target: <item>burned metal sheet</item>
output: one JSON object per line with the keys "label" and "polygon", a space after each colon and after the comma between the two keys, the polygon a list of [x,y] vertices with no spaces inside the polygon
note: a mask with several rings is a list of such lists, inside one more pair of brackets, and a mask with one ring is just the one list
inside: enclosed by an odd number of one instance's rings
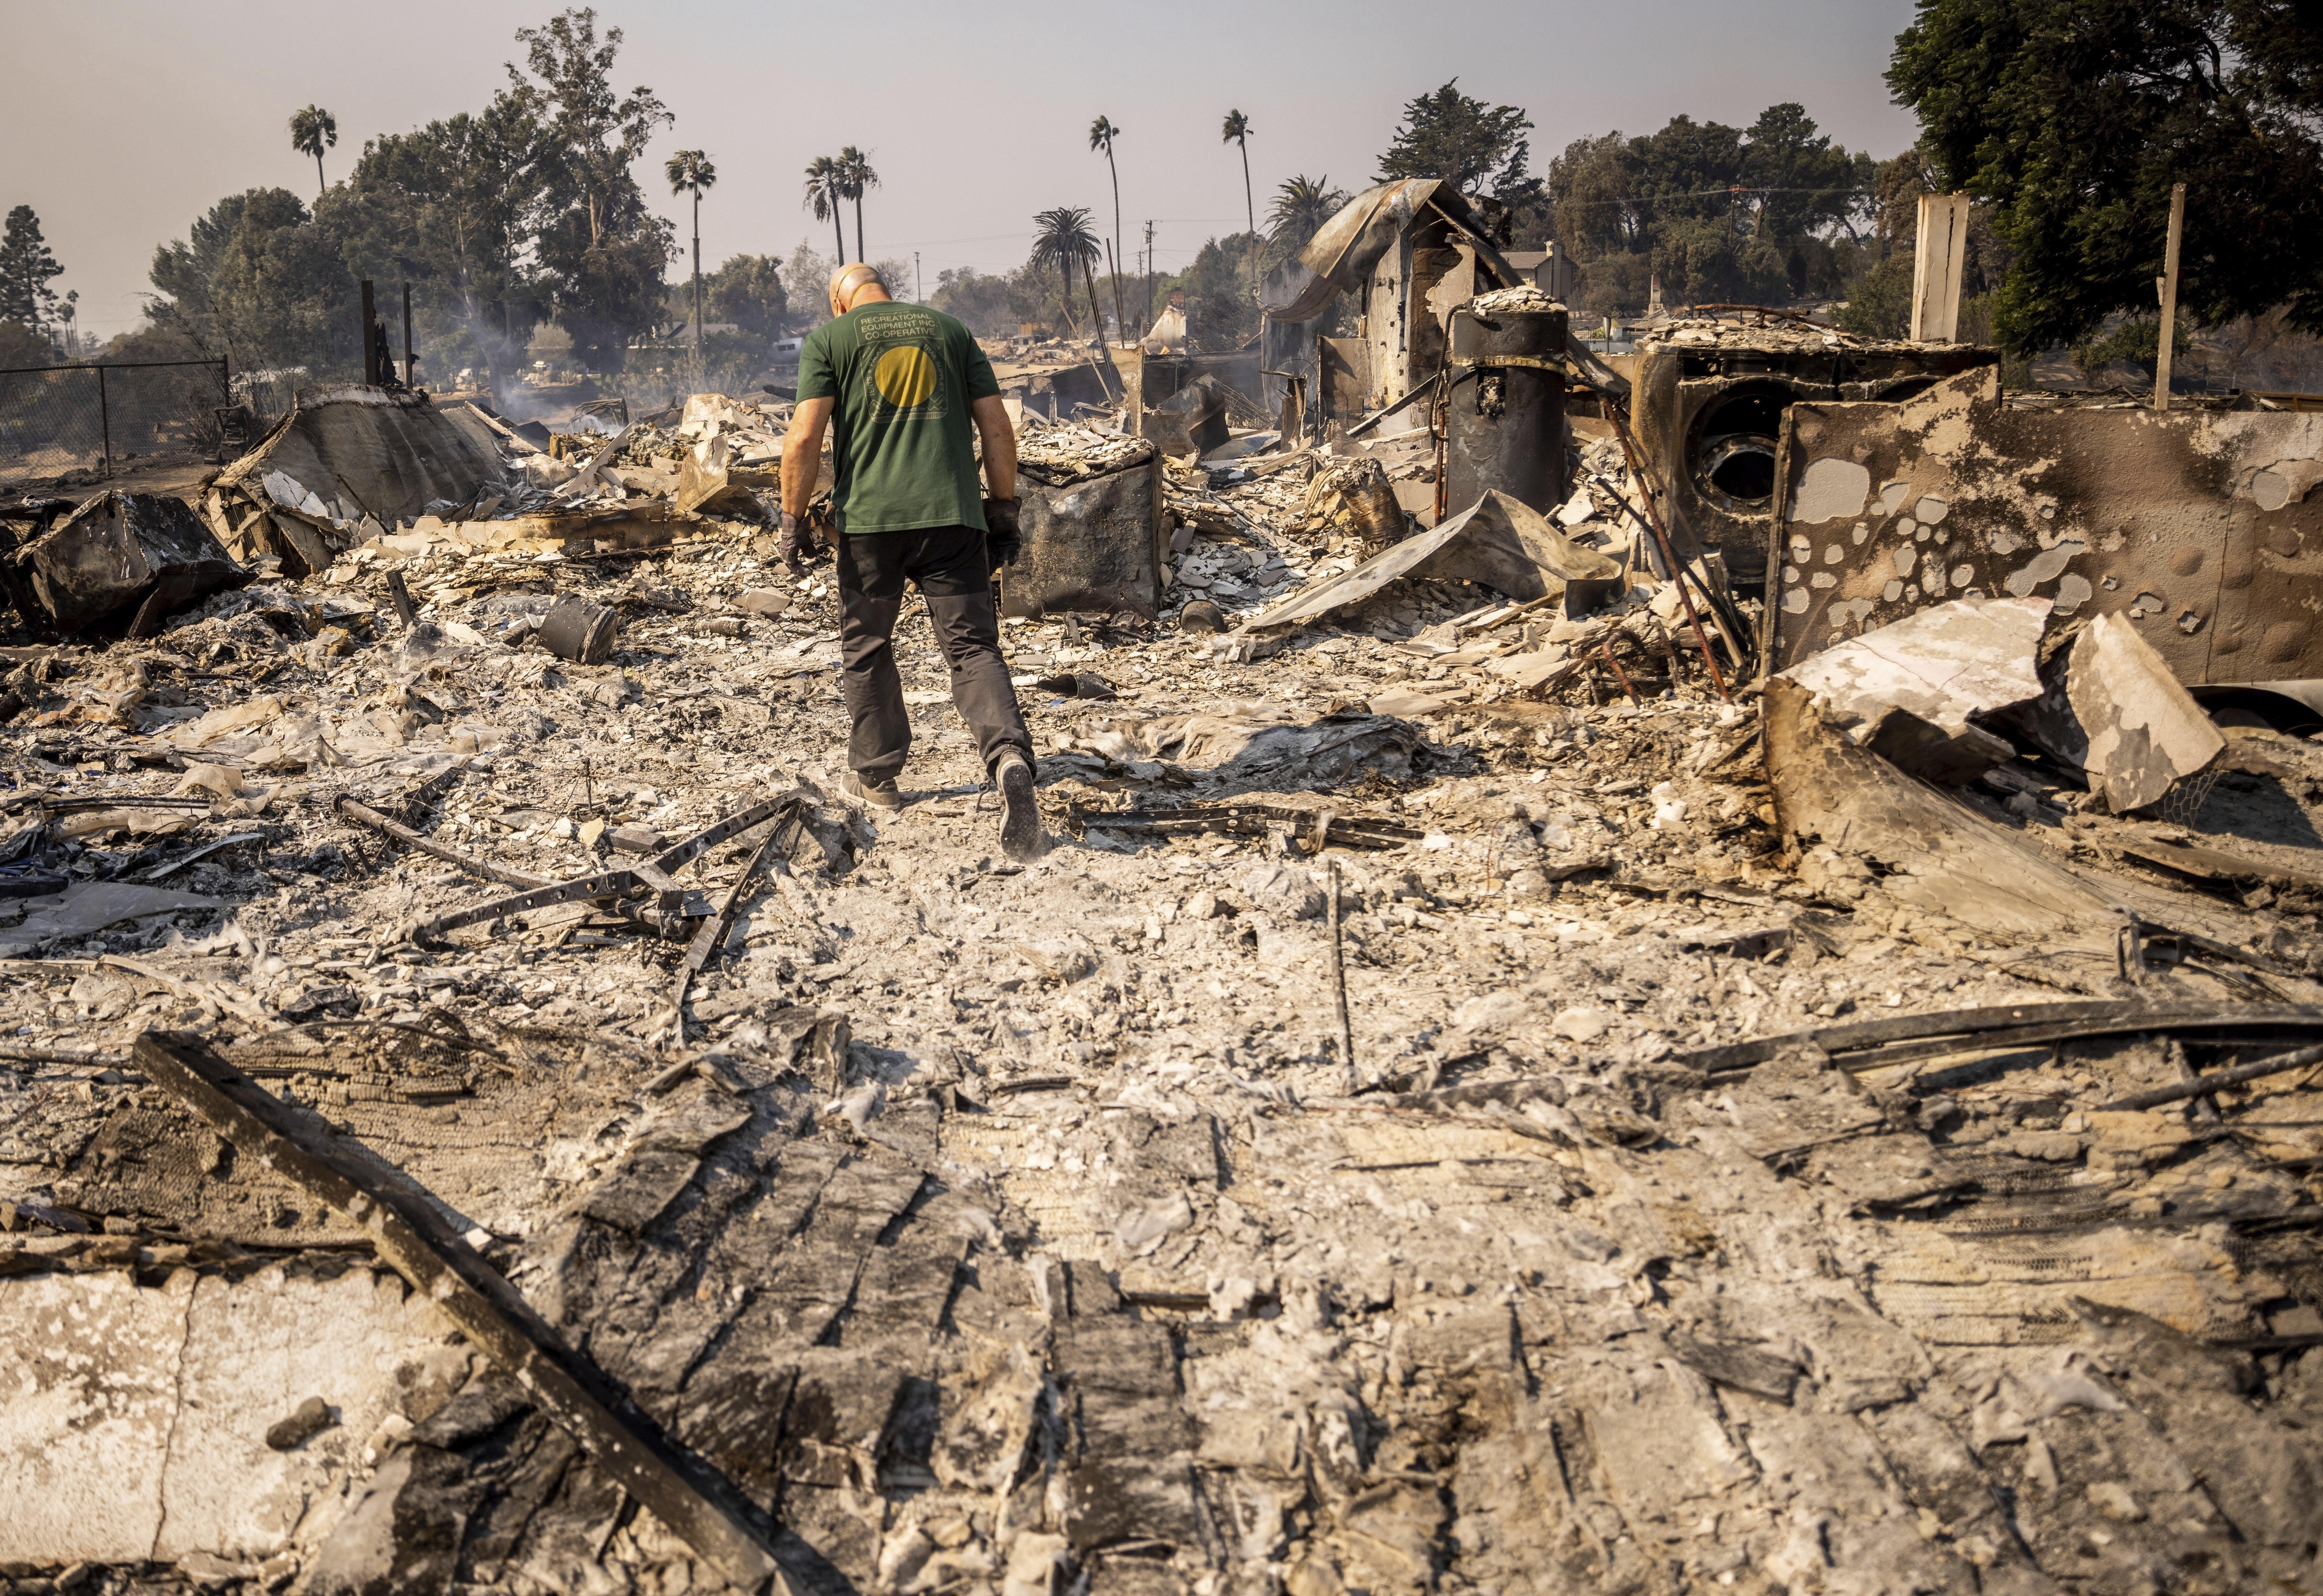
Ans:
{"label": "burned metal sheet", "polygon": [[1610,597],[1621,577],[1621,565],[1606,555],[1572,543],[1555,525],[1519,500],[1496,490],[1486,492],[1475,504],[1431,530],[1392,546],[1380,555],[1251,619],[1242,629],[1256,633],[1306,623],[1366,599],[1400,576],[1421,575],[1482,582],[1513,599],[1529,601],[1562,593],[1567,616],[1584,615]]}
{"label": "burned metal sheet", "polygon": [[156,618],[204,594],[248,582],[250,575],[228,555],[181,499],[171,496],[115,491],[97,496],[6,557],[0,576],[28,622],[69,636],[106,619],[148,608]]}
{"label": "burned metal sheet", "polygon": [[1093,474],[1073,474],[1043,466],[1037,459],[1020,460],[1019,493],[1023,553],[1001,577],[1001,610],[1007,616],[1037,617],[1052,611],[1131,612],[1150,619],[1159,614],[1166,558],[1161,452],[1146,440],[1125,440],[1127,462]]}
{"label": "burned metal sheet", "polygon": [[2188,685],[2323,677],[2323,500],[2291,491],[2323,456],[2323,417],[2289,413],[2004,408],[1994,370],[1963,372],[1900,404],[1796,403],[1786,414],[1778,457],[1767,644],[1768,669],[1780,672],[1841,639],[1885,626],[1923,606],[1953,597],[2039,596],[2053,600],[2057,616],[2118,614]]}
{"label": "burned metal sheet", "polygon": [[265,478],[280,472],[330,505],[342,500],[358,516],[367,513],[389,526],[419,518],[432,503],[472,501],[480,491],[504,480],[498,436],[471,405],[443,407],[354,385],[301,390],[293,411],[254,449],[219,475],[220,489],[240,489],[256,501],[266,502]]}

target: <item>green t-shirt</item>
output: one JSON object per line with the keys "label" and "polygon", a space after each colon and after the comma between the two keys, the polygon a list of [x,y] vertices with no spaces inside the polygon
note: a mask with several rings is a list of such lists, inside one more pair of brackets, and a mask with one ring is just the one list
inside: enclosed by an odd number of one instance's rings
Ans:
{"label": "green t-shirt", "polygon": [[972,442],[970,402],[1000,392],[990,363],[964,324],[943,313],[918,305],[881,302],[862,306],[814,329],[802,346],[798,399],[834,398],[835,526],[849,534],[957,526],[983,529],[982,490]]}

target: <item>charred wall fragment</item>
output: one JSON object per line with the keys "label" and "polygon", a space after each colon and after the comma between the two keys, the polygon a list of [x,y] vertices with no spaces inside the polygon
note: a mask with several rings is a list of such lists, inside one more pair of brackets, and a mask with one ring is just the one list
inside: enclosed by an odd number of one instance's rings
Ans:
{"label": "charred wall fragment", "polygon": [[2323,676],[2323,501],[2309,499],[2323,451],[2323,417],[2283,413],[2015,409],[2001,405],[1997,371],[1988,366],[1946,380],[1898,405],[1802,401],[1786,418],[1768,543],[1768,661],[1778,672],[1832,645],[1948,597],[2050,597],[2058,617],[2121,616],[2187,685],[2300,682]]}

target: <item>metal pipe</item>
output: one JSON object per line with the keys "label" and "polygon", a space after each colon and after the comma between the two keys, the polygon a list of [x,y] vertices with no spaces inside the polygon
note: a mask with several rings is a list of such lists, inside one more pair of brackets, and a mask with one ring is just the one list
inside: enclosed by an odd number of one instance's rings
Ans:
{"label": "metal pipe", "polygon": [[1678,561],[1659,516],[1655,495],[1647,480],[1626,423],[1616,414],[1612,420],[1631,472],[1638,480],[1656,540],[1671,570],[1691,627],[1715,686],[1723,701],[1731,703],[1731,696],[1719,669],[1687,586],[1693,579],[1687,568]]}
{"label": "metal pipe", "polygon": [[2141,1110],[2205,1095],[2256,1079],[2323,1061],[2323,1046],[2311,1046],[2269,1059],[2132,1095],[2097,1106],[2092,1112],[2103,1113]]}
{"label": "metal pipe", "polygon": [[344,794],[340,794],[334,805],[342,814],[396,839],[487,878],[524,888],[537,888],[555,885],[548,880],[504,868],[433,840]]}

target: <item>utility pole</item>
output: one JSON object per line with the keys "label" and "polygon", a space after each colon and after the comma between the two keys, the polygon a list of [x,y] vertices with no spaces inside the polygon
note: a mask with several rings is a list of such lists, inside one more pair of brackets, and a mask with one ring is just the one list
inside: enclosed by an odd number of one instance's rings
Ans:
{"label": "utility pole", "polygon": [[2153,408],[2157,412],[2169,410],[2181,243],[2187,184],[2173,184],[2169,216],[2163,275],[2158,281],[2161,312]]}
{"label": "utility pole", "polygon": [[416,361],[413,349],[413,328],[411,288],[408,281],[402,285],[403,335],[404,353],[404,384],[408,390],[415,387]]}
{"label": "utility pole", "polygon": [[920,252],[916,249],[914,253],[914,295],[915,302],[925,303],[922,280],[920,260]]}
{"label": "utility pole", "polygon": [[[1154,253],[1153,250],[1154,223],[1151,218],[1145,222],[1145,241],[1147,305],[1143,316],[1148,326],[1152,326],[1154,315],[1152,305],[1154,288]],[[1139,335],[1142,344],[1143,334]]]}
{"label": "utility pole", "polygon": [[694,332],[694,365],[697,381],[702,371],[702,321],[699,225],[700,188],[696,183],[693,196],[693,289]]}

